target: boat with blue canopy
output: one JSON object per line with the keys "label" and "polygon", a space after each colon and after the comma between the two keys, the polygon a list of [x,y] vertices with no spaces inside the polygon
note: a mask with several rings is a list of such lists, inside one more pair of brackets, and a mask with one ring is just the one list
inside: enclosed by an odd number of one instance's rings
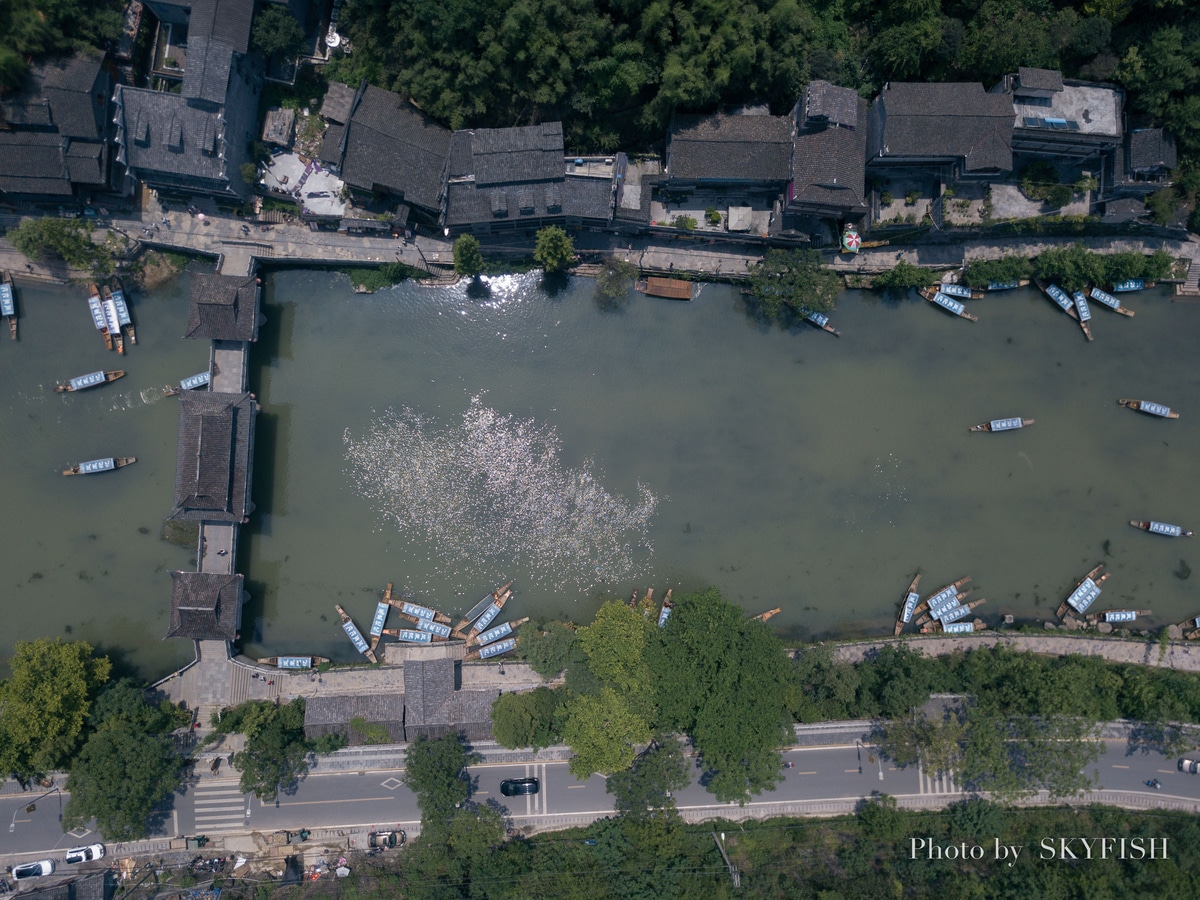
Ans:
{"label": "boat with blue canopy", "polygon": [[484,646],[465,655],[464,659],[488,659],[496,657],[509,652],[516,648],[518,639],[513,637]]}
{"label": "boat with blue canopy", "polygon": [[970,634],[975,632],[976,628],[974,622],[956,622],[944,626],[944,632],[951,634]]}
{"label": "boat with blue canopy", "polygon": [[196,390],[208,386],[211,381],[211,374],[207,371],[182,379],[178,386],[169,386],[163,390],[164,396],[174,396],[179,394],[184,390]]}
{"label": "boat with blue canopy", "polygon": [[428,644],[432,643],[433,635],[429,632],[416,629],[387,629],[386,633],[397,638],[402,642],[409,643],[424,644]]}
{"label": "boat with blue canopy", "polygon": [[1065,617],[1070,608],[1081,614],[1096,601],[1101,592],[1101,586],[1107,579],[1111,573],[1098,574],[1104,568],[1104,564],[1099,564],[1080,581],[1067,598],[1059,607],[1057,614],[1060,619]]}
{"label": "boat with blue canopy", "polygon": [[961,588],[972,580],[970,576],[966,576],[942,588],[915,606],[914,614],[919,614],[944,601],[946,597],[956,595]]}
{"label": "boat with blue canopy", "polygon": [[95,328],[100,331],[105,343],[106,349],[113,350],[113,339],[109,332],[107,320],[99,288],[92,282],[89,287],[88,306]]}
{"label": "boat with blue canopy", "polygon": [[124,340],[118,315],[109,285],[102,285],[101,288],[103,300],[102,305],[105,315],[108,331],[119,354],[124,354]]}
{"label": "boat with blue canopy", "polygon": [[1193,536],[1193,532],[1183,529],[1181,526],[1149,520],[1131,520],[1129,524],[1134,527],[1155,534],[1172,537]]}
{"label": "boat with blue canopy", "polygon": [[128,307],[127,299],[119,283],[115,283],[112,293],[112,298],[116,311],[119,324],[124,328],[131,344],[137,345],[136,333]]}
{"label": "boat with blue canopy", "polygon": [[349,638],[356,649],[374,663],[378,661],[367,642],[351,618],[340,605],[335,604],[335,608],[341,618],[343,630]]}
{"label": "boat with blue canopy", "polygon": [[986,290],[989,292],[1011,290],[1026,286],[1030,283],[1028,279],[1017,279],[1019,280],[1006,281],[1002,282],[996,281],[989,281]]}
{"label": "boat with blue canopy", "polygon": [[456,632],[464,631],[494,602],[510,589],[513,582],[511,581],[487,594],[467,612],[453,629]]}
{"label": "boat with blue canopy", "polygon": [[1135,316],[1134,312],[1122,306],[1118,299],[1097,287],[1092,287],[1089,293],[1090,297],[1102,305],[1122,315],[1129,317]]}
{"label": "boat with blue canopy", "polygon": [[387,617],[391,607],[388,603],[381,601],[377,604],[377,608],[370,629],[370,635],[373,637],[380,637],[386,624]]}
{"label": "boat with blue canopy", "polygon": [[1028,425],[1034,424],[1035,419],[1026,419],[1019,417],[1008,417],[989,421],[989,422],[973,426],[969,430],[972,432],[997,432],[1018,429]]}
{"label": "boat with blue canopy", "polygon": [[960,317],[973,321],[978,321],[978,317],[966,312],[964,305],[960,302],[948,296],[940,290],[932,288],[923,288],[918,291],[922,297],[932,303]]}
{"label": "boat with blue canopy", "polygon": [[63,470],[62,474],[66,476],[88,474],[95,474],[114,470],[136,463],[136,457],[113,457],[97,459],[81,463],[68,469]]}
{"label": "boat with blue canopy", "polygon": [[1046,295],[1050,299],[1063,311],[1073,318],[1078,320],[1079,316],[1071,297],[1064,291],[1056,285],[1052,284],[1046,284],[1036,279],[1036,284]]}
{"label": "boat with blue canopy", "polygon": [[959,299],[983,299],[983,292],[979,291],[973,290],[967,286],[948,282],[944,282],[934,287],[939,288],[945,295]]}
{"label": "boat with blue canopy", "polygon": [[904,624],[911,622],[913,614],[920,599],[918,588],[921,577],[920,572],[914,576],[906,593],[901,605],[901,609],[895,625],[894,636],[898,636],[902,631]]}
{"label": "boat with blue canopy", "polygon": [[522,617],[522,618],[501,624],[481,633],[473,639],[474,643],[481,646],[489,644],[513,634],[514,630],[529,621],[529,617]]}
{"label": "boat with blue canopy", "polygon": [[672,613],[674,606],[672,598],[673,588],[669,588],[665,595],[660,609],[657,623],[660,628],[666,625]]}
{"label": "boat with blue canopy", "polygon": [[10,336],[12,340],[17,340],[17,318],[16,314],[14,288],[10,273],[3,269],[0,273],[0,315],[8,319],[10,330]]}
{"label": "boat with blue canopy", "polygon": [[840,331],[835,328],[831,325],[828,316],[818,312],[808,312],[804,315],[806,320],[821,329],[836,336],[840,337]]}
{"label": "boat with blue canopy", "polygon": [[1152,281],[1145,281],[1142,279],[1128,279],[1114,284],[1111,289],[1113,293],[1139,291],[1148,288],[1154,287],[1156,283]]}
{"label": "boat with blue canopy", "polygon": [[451,629],[449,625],[437,622],[431,619],[422,618],[415,623],[418,630],[429,632],[436,638],[443,639],[448,639],[451,634]]}
{"label": "boat with blue canopy", "polygon": [[1090,308],[1087,302],[1086,296],[1080,291],[1076,291],[1071,294],[1081,327],[1089,341],[1093,340],[1089,322],[1091,318]]}
{"label": "boat with blue canopy", "polygon": [[[507,590],[501,597],[488,606],[472,627],[467,638],[469,640],[486,630],[498,616],[513,592]],[[455,632],[455,637],[462,637],[461,632]]]}
{"label": "boat with blue canopy", "polygon": [[1103,613],[1103,621],[1110,623],[1130,622],[1136,620],[1139,616],[1139,610],[1111,610]]}
{"label": "boat with blue canopy", "polygon": [[275,656],[277,657],[258,658],[258,663],[286,670],[306,670],[330,662],[327,658],[315,656]]}
{"label": "boat with blue canopy", "polygon": [[1172,410],[1167,406],[1154,402],[1141,400],[1127,399],[1119,399],[1118,402],[1120,406],[1160,417],[1171,419],[1175,419],[1179,418],[1179,413]]}
{"label": "boat with blue canopy", "polygon": [[73,392],[111,382],[125,376],[124,370],[114,370],[112,371],[99,371],[72,378],[67,383],[57,385],[54,389],[55,393]]}

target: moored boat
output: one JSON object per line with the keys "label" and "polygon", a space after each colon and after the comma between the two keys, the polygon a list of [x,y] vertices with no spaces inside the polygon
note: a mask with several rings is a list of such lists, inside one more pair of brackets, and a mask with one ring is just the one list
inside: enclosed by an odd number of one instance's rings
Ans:
{"label": "moored boat", "polygon": [[943,626],[966,617],[970,612],[979,606],[987,602],[985,598],[981,598],[965,603],[960,603],[943,611],[937,618]]}
{"label": "moored boat", "polygon": [[1079,315],[1071,298],[1068,294],[1056,285],[1044,283],[1041,280],[1035,279],[1036,286],[1062,310],[1074,319],[1079,320]]}
{"label": "moored boat", "polygon": [[895,625],[894,636],[898,636],[901,632],[904,625],[910,622],[914,611],[921,598],[917,591],[921,577],[921,573],[917,573],[910,584],[901,605]]}
{"label": "moored boat", "polygon": [[[382,600],[377,603],[377,608],[372,620],[372,624],[369,631],[371,637],[370,648],[373,652],[380,642],[387,619],[391,607],[388,602]],[[386,593],[390,594],[391,584],[389,583]]]}
{"label": "moored boat", "polygon": [[334,605],[341,619],[343,629],[357,650],[361,653],[372,663],[378,662],[376,656],[351,618],[339,604]]}
{"label": "moored boat", "polygon": [[450,617],[431,608],[416,604],[410,601],[393,598],[389,595],[383,602],[400,610],[401,614],[408,618],[414,619],[426,619],[449,625]]}
{"label": "moored boat", "polygon": [[674,604],[672,598],[673,589],[668,589],[662,603],[658,618],[658,627],[664,627],[668,621],[674,608]]}
{"label": "moored boat", "polygon": [[194,390],[209,386],[211,379],[211,374],[206,371],[183,379],[178,386],[169,386],[164,389],[164,396],[175,396],[186,390]]}
{"label": "moored boat", "polygon": [[115,282],[112,291],[112,297],[120,326],[124,328],[125,332],[129,338],[131,345],[137,345],[136,333],[128,307],[127,299],[119,282]]}
{"label": "moored boat", "polygon": [[635,282],[635,290],[648,295],[668,299],[689,300],[693,299],[694,284],[689,281],[667,277],[650,276]]}
{"label": "moored boat", "polygon": [[913,614],[918,615],[941,603],[948,597],[956,595],[962,587],[973,579],[969,576],[965,576],[955,582],[947,585],[935,592],[915,606]]}
{"label": "moored boat", "polygon": [[1078,319],[1088,341],[1092,341],[1094,339],[1090,329],[1091,312],[1085,295],[1080,291],[1074,291],[1072,296]]}
{"label": "moored boat", "polygon": [[17,322],[14,289],[10,273],[6,270],[0,270],[0,316],[7,318],[10,330],[10,336],[13,341],[17,340]]}
{"label": "moored boat", "polygon": [[125,457],[118,457],[102,458],[81,463],[62,471],[62,475],[67,476],[85,474],[95,474],[121,468],[132,464],[137,461],[136,457],[129,456]]}
{"label": "moored boat", "polygon": [[1092,287],[1089,293],[1090,298],[1095,300],[1104,306],[1122,315],[1129,317],[1133,317],[1136,313],[1122,306],[1118,299],[1097,287]]}
{"label": "moored boat", "polygon": [[918,627],[922,626],[934,620],[940,620],[943,614],[958,606],[972,593],[973,588],[953,594],[947,594],[943,591],[936,595],[940,598],[935,602],[930,602],[923,614],[914,622]]}
{"label": "moored boat", "polygon": [[986,290],[989,292],[996,292],[1016,289],[1022,287],[1028,286],[1030,283],[1029,279],[1018,279],[1004,282],[993,281],[989,281]]}
{"label": "moored boat", "polygon": [[494,602],[512,587],[513,582],[511,581],[486,595],[468,611],[454,628],[454,632],[464,631]]}
{"label": "moored boat", "polygon": [[948,296],[957,299],[983,299],[984,295],[982,291],[974,290],[967,286],[949,282],[943,282],[933,286],[931,289],[935,290],[939,289]]}
{"label": "moored boat", "polygon": [[113,350],[113,340],[108,327],[106,315],[101,297],[100,290],[95,283],[90,283],[88,287],[89,293],[88,301],[89,311],[92,317],[95,328],[101,332],[107,350]]}
{"label": "moored boat", "polygon": [[479,634],[469,642],[481,646],[486,645],[511,635],[519,627],[529,621],[529,617],[523,617],[514,621],[502,623]]}
{"label": "moored boat", "polygon": [[112,371],[99,371],[85,375],[72,378],[67,383],[57,385],[54,389],[55,393],[74,392],[114,381],[122,377],[126,374],[124,370],[114,370]]}
{"label": "moored boat", "polygon": [[828,316],[818,312],[806,312],[805,319],[817,327],[840,338],[840,331],[833,327],[830,323]]}
{"label": "moored boat", "polygon": [[404,643],[431,644],[434,637],[432,633],[418,629],[385,629],[384,633],[395,638]]}
{"label": "moored boat", "polygon": [[1028,425],[1034,424],[1035,420],[1018,417],[1011,417],[992,420],[989,422],[973,426],[969,430],[972,432],[995,432],[1018,429]]}
{"label": "moored boat", "polygon": [[1131,292],[1138,291],[1156,286],[1156,282],[1139,279],[1129,279],[1114,284],[1111,289],[1113,293],[1124,292]]}
{"label": "moored boat", "polygon": [[257,663],[287,670],[300,670],[309,669],[331,662],[328,658],[316,656],[272,656],[274,657],[258,658]]}
{"label": "moored boat", "polygon": [[[484,612],[475,622],[466,638],[469,642],[473,638],[487,629],[499,614],[512,594],[510,589],[486,608]],[[463,634],[456,630],[452,636],[462,638]]]}
{"label": "moored boat", "polygon": [[749,619],[764,622],[765,622],[781,612],[781,607],[776,607],[751,617]]}
{"label": "moored boat", "polygon": [[1141,617],[1152,615],[1152,610],[1122,609],[1117,609],[1086,615],[1086,621],[1090,624],[1095,625],[1101,622],[1110,623],[1118,623],[1131,622]]}
{"label": "moored boat", "polygon": [[1151,533],[1174,537],[1192,537],[1194,532],[1183,529],[1181,526],[1149,520],[1131,520],[1129,524],[1134,527]]}
{"label": "moored boat", "polygon": [[979,619],[977,619],[972,622],[955,622],[942,627],[942,632],[949,634],[971,634],[987,630],[986,623]]}
{"label": "moored boat", "polygon": [[1179,413],[1171,410],[1170,408],[1164,405],[1150,401],[1131,399],[1119,399],[1118,404],[1123,407],[1164,418],[1173,419],[1179,418]]}
{"label": "moored boat", "polygon": [[108,330],[118,354],[124,354],[124,342],[119,319],[111,291],[108,285],[101,285],[103,300],[102,306]]}
{"label": "moored boat", "polygon": [[974,322],[978,321],[978,317],[966,312],[964,305],[960,302],[948,296],[940,290],[929,288],[922,288],[918,292],[926,300],[958,316]]}
{"label": "moored boat", "polygon": [[484,660],[502,655],[515,649],[518,644],[519,638],[512,637],[507,639],[479,647],[476,649],[465,654],[464,659],[479,659]]}
{"label": "moored boat", "polygon": [[1058,609],[1056,614],[1061,620],[1072,609],[1081,614],[1094,602],[1101,592],[1100,587],[1111,573],[1099,574],[1104,567],[1104,563],[1100,563],[1089,572],[1084,578],[1080,580],[1070,594],[1063,602]]}
{"label": "moored boat", "polygon": [[426,631],[433,635],[435,640],[447,640],[451,635],[451,629],[449,625],[429,619],[420,619],[416,624],[417,630]]}

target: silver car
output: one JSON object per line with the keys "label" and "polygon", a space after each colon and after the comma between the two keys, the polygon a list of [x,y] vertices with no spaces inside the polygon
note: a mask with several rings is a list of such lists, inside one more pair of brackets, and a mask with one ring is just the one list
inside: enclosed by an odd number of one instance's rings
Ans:
{"label": "silver car", "polygon": [[77,864],[102,859],[105,855],[105,846],[101,843],[95,843],[95,844],[73,848],[67,851],[65,861],[68,864]]}

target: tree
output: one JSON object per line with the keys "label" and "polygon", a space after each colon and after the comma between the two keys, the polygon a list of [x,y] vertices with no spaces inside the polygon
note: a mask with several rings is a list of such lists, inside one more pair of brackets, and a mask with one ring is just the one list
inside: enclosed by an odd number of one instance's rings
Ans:
{"label": "tree", "polygon": [[810,250],[790,250],[770,249],[763,260],[751,267],[749,283],[750,289],[762,312],[769,319],[780,319],[786,311],[801,315],[811,312],[826,312],[832,309],[840,289],[840,283],[835,272],[822,268],[820,252]]}
{"label": "tree", "polygon": [[596,278],[596,296],[598,301],[604,304],[614,304],[626,298],[634,285],[634,281],[638,273],[637,267],[631,263],[612,257],[605,260],[599,273]]}
{"label": "tree", "polygon": [[265,801],[273,801],[281,790],[288,794],[307,773],[307,757],[312,748],[304,733],[304,699],[298,698],[285,705],[278,706],[268,701],[249,701],[232,711],[239,718],[236,729],[246,735],[244,749],[233,756],[233,764],[241,772],[240,789]]}
{"label": "tree", "polygon": [[93,226],[81,219],[68,219],[51,217],[23,220],[16,228],[8,230],[7,237],[17,249],[31,259],[42,260],[52,257],[62,258],[71,268],[90,269],[98,275],[111,274],[113,263],[111,252],[92,241]]}
{"label": "tree", "polygon": [[531,638],[522,637],[522,645],[526,655],[526,659],[532,669],[544,679],[555,678],[566,666],[577,635],[574,628],[570,623],[554,621],[547,624],[543,629]]}
{"label": "tree", "polygon": [[676,818],[678,815],[672,793],[690,784],[689,763],[677,738],[672,735],[658,735],[644,752],[639,754],[630,770],[617,772],[607,779],[605,791],[614,795],[618,814],[634,821],[661,818]]}
{"label": "tree", "polygon": [[538,230],[533,257],[543,268],[547,275],[564,270],[574,262],[575,252],[573,240],[563,229],[557,226],[549,226]]}
{"label": "tree", "polygon": [[470,793],[470,784],[465,772],[467,767],[482,758],[468,749],[463,735],[454,731],[434,740],[420,734],[410,746],[406,755],[404,780],[417,796],[422,813],[422,828],[442,829],[449,821],[455,809],[468,800]]}
{"label": "tree", "polygon": [[453,245],[453,253],[454,269],[456,273],[464,277],[477,278],[483,270],[484,262],[478,239],[469,234],[463,234],[456,239]]}
{"label": "tree", "polygon": [[292,56],[303,50],[305,36],[301,26],[285,7],[269,4],[257,14],[254,23],[251,41],[253,48],[267,58],[277,55]]}
{"label": "tree", "polygon": [[585,695],[572,698],[567,705],[563,739],[571,748],[574,754],[569,763],[569,770],[579,779],[587,779],[592,773],[610,774],[628,768],[636,753],[636,746],[649,740],[650,730],[645,721],[630,709],[626,701],[612,687],[603,687],[598,695]]}
{"label": "tree", "polygon": [[499,744],[507,748],[529,748],[539,749],[555,744],[560,738],[560,722],[565,700],[561,692],[545,687],[539,687],[530,692],[501,694],[494,703],[492,710],[492,723],[493,735]]}
{"label": "tree", "polygon": [[95,657],[91,646],[83,641],[64,642],[58,638],[16,643],[9,664],[12,676],[0,685],[0,772],[13,773],[22,778],[53,771],[67,764],[78,746],[93,697],[107,680],[111,666],[107,657]]}
{"label": "tree", "polygon": [[611,687],[632,703],[632,708],[648,719],[652,717],[653,701],[652,678],[644,659],[645,649],[655,630],[655,623],[623,601],[607,601],[600,607],[592,624],[579,629],[577,639],[580,646],[587,655],[589,668],[602,683]]}
{"label": "tree", "polygon": [[874,288],[887,290],[891,294],[900,294],[904,292],[933,284],[937,279],[930,270],[916,266],[904,260],[900,260],[894,268],[874,276],[872,283]]}

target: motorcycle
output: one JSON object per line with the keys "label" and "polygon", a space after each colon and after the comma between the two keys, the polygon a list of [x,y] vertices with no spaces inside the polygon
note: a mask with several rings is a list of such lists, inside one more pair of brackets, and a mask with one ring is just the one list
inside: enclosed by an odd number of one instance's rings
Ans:
{"label": "motorcycle", "polygon": [[782,764],[784,769],[790,769],[795,767],[795,763],[789,761]]}
{"label": "motorcycle", "polygon": [[1156,790],[1161,789],[1162,783],[1156,778],[1154,779],[1145,781],[1144,784]]}

